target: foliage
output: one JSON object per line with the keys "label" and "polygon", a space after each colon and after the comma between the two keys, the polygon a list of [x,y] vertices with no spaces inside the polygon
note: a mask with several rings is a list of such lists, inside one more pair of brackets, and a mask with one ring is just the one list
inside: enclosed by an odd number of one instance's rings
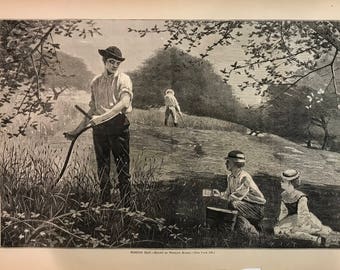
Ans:
{"label": "foliage", "polygon": [[[337,104],[337,97],[335,93],[327,93],[322,89],[316,90],[310,90],[307,96],[308,100],[308,104],[304,107],[307,109],[309,117],[310,124],[309,128],[312,125],[319,127],[324,130],[324,135],[323,142],[321,148],[325,150],[328,145],[328,142],[330,138],[329,129],[329,123],[333,116],[337,116],[337,110],[335,109]],[[309,134],[310,136],[310,131]]]}
{"label": "foliage", "polygon": [[[215,50],[220,47],[226,47],[240,43],[244,53],[244,59],[219,70],[227,83],[231,77],[236,75],[244,78],[238,85],[240,90],[255,89],[258,95],[264,96],[268,102],[261,105],[265,112],[255,109],[255,115],[251,116],[244,114],[244,110],[238,110],[242,115],[239,123],[249,122],[253,126],[264,128],[265,124],[272,130],[278,130],[286,136],[295,137],[304,134],[310,137],[308,129],[311,125],[321,127],[324,131],[322,149],[326,147],[329,136],[328,125],[330,117],[340,106],[338,83],[336,78],[337,58],[340,47],[340,23],[335,21],[199,21],[186,21],[176,20],[172,21],[165,21],[163,26],[156,25],[150,29],[129,29],[130,32],[138,33],[141,38],[149,34],[165,32],[169,34],[169,38],[164,45],[165,49],[175,46],[185,47],[187,53],[196,50],[201,51],[200,58],[206,58]],[[317,92],[315,85],[315,77],[322,77],[322,101],[308,100],[307,95]],[[276,128],[275,126],[277,119],[283,120]],[[307,94],[303,85],[310,88]],[[297,114],[297,118],[293,115],[293,111]],[[281,99],[284,105],[280,107]],[[263,121],[263,115],[268,116]],[[303,120],[306,115],[308,120]],[[274,107],[268,109],[269,105]],[[289,110],[286,105],[293,110]]]}
{"label": "foliage", "polygon": [[152,57],[146,60],[143,66],[135,72],[131,73],[131,77],[134,83],[134,89],[135,95],[134,102],[134,106],[141,108],[146,108],[150,106],[163,106],[165,90],[168,88],[174,89],[176,97],[183,111],[196,115],[213,117],[221,119],[226,119],[230,120],[235,119],[235,112],[237,107],[240,106],[237,100],[233,95],[229,86],[224,84],[220,77],[216,75],[211,64],[207,61],[192,56],[176,48],[172,48],[168,50],[160,50]]}
{"label": "foliage", "polygon": [[[297,87],[293,87],[288,90],[281,86],[276,87],[271,87],[268,89],[269,97],[268,106],[264,110],[265,118],[266,122],[265,127],[268,131],[287,137],[294,139],[302,139],[306,141],[308,146],[311,146],[311,140],[316,139],[312,133],[313,127],[318,127],[322,129],[324,133],[321,149],[325,149],[328,143],[330,137],[328,124],[332,117],[336,115],[336,95],[331,93],[327,93],[322,89],[317,90],[305,86]],[[285,92],[279,99],[272,98],[272,94],[274,96],[281,92]]]}
{"label": "foliage", "polygon": [[60,44],[54,41],[54,37],[58,35],[72,38],[75,35],[85,38],[96,34],[100,34],[99,29],[92,21],[70,20],[61,21],[53,20],[48,21],[34,20],[5,20],[0,22],[0,87],[0,105],[2,112],[0,115],[1,127],[4,128],[11,124],[18,115],[24,116],[25,120],[19,127],[17,132],[10,134],[12,136],[25,135],[26,128],[30,125],[34,127],[37,124],[31,122],[31,114],[45,114],[50,117],[52,110],[51,101],[51,96],[43,95],[41,93],[47,90],[44,84],[44,79],[47,73],[57,71],[59,63],[57,52],[60,48]]}
{"label": "foliage", "polygon": [[274,87],[269,87],[268,92],[269,97],[268,106],[263,110],[266,118],[266,124],[265,126],[266,130],[284,137],[287,137],[291,139],[306,139],[307,131],[309,124],[309,115],[306,106],[308,102],[307,96],[310,90],[305,87],[302,89],[292,88],[279,98],[272,98],[277,94],[287,90],[281,86]]}
{"label": "foliage", "polygon": [[60,51],[56,54],[60,65],[57,66],[55,71],[47,73],[44,79],[45,87],[52,90],[54,95],[53,98],[55,101],[61,93],[65,90],[71,88],[79,90],[88,90],[90,81],[94,78],[94,73],[90,72],[82,59],[69,55]]}
{"label": "foliage", "polygon": [[[185,21],[175,20],[165,22],[163,26],[156,26],[151,29],[128,29],[132,32],[136,32],[142,37],[152,33],[167,32],[171,35],[164,45],[164,49],[182,44],[187,46],[187,53],[197,47],[202,49],[201,58],[209,57],[210,52],[220,46],[228,46],[240,40],[247,58],[241,63],[236,62],[221,71],[227,81],[234,72],[243,74],[249,79],[238,85],[242,89],[249,87],[256,88],[261,94],[267,90],[263,86],[281,84],[292,86],[313,73],[326,68],[332,73],[330,79],[337,93],[336,83],[334,73],[334,62],[340,48],[339,31],[340,27],[338,22],[328,21],[311,22],[297,21]],[[332,59],[327,63],[323,63],[324,57],[332,53]],[[263,71],[261,78],[257,78],[259,69]]]}

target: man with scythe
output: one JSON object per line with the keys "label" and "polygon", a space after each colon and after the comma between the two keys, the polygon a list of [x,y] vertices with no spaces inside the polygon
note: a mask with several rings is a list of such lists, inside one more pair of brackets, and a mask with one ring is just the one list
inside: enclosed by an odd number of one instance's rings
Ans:
{"label": "man with scythe", "polygon": [[102,202],[110,202],[112,185],[110,179],[110,153],[112,153],[114,158],[118,175],[119,188],[121,200],[124,207],[130,207],[131,186],[129,168],[130,164],[129,147],[129,121],[126,114],[132,111],[131,103],[133,98],[132,83],[129,76],[119,71],[118,68],[121,62],[125,61],[119,48],[115,46],[111,46],[104,50],[99,49],[98,51],[102,58],[105,68],[104,72],[93,79],[90,86],[91,90],[91,100],[89,104],[90,108],[86,116],[76,129],[69,132],[63,133],[66,138],[72,140],[85,128],[91,126],[93,130],[93,140],[97,164],[97,170],[100,181],[100,197]]}

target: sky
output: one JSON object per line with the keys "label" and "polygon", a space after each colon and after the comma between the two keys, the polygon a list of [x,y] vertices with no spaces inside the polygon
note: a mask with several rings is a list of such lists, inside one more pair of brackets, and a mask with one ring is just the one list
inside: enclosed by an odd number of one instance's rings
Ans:
{"label": "sky", "polygon": [[[167,33],[153,34],[149,34],[142,38],[136,33],[132,32],[128,32],[128,28],[139,29],[151,28],[155,25],[161,26],[164,22],[160,20],[95,20],[96,24],[101,30],[102,36],[97,35],[93,38],[89,37],[85,39],[76,37],[68,38],[56,37],[61,46],[61,50],[73,56],[82,58],[88,67],[93,73],[98,74],[103,71],[103,66],[101,58],[98,53],[98,49],[104,49],[113,45],[117,46],[121,49],[123,56],[127,59],[121,64],[120,69],[124,72],[133,71],[142,65],[144,61],[155,54],[157,50],[162,49],[169,36]],[[234,43],[227,47],[217,47],[206,59],[212,63],[217,74],[221,74],[219,70],[229,66],[236,61],[242,61],[245,57],[239,43]],[[240,77],[231,77],[229,84],[231,85],[235,95],[246,105],[254,105],[260,103],[260,98],[254,95],[254,91],[250,89],[242,92],[235,86],[244,78]],[[199,53],[202,53],[202,48],[199,48],[189,54],[199,57]],[[204,41],[201,45],[204,46]]]}

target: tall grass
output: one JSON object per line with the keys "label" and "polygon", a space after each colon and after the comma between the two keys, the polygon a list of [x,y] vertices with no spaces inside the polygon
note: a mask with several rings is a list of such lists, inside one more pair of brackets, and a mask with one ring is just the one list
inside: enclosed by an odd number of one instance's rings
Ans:
{"label": "tall grass", "polygon": [[68,170],[68,173],[58,185],[54,185],[62,161],[58,158],[61,150],[54,150],[47,146],[35,145],[28,146],[5,143],[1,146],[0,173],[2,179],[1,200],[2,205],[1,222],[1,246],[59,247],[128,247],[141,245],[148,246],[165,247],[170,240],[184,243],[188,240],[178,237],[178,228],[174,225],[166,224],[165,219],[157,216],[160,207],[154,182],[157,180],[157,171],[162,162],[146,159],[142,154],[132,159],[133,208],[122,208],[117,190],[113,190],[113,203],[102,204],[99,199],[99,183],[94,168],[87,165],[92,157],[86,157],[85,153],[80,151],[82,158],[75,158],[78,162],[73,162]]}
{"label": "tall grass", "polygon": [[94,167],[89,165],[94,160],[86,149],[77,149],[75,157],[62,181],[55,186],[55,180],[63,161],[60,157],[63,151],[39,144],[25,146],[22,139],[20,146],[13,144],[5,143],[1,145],[0,166],[0,175],[2,180],[1,199],[2,208],[1,217],[1,246],[6,247],[83,247],[120,248],[127,247],[182,248],[231,247],[235,248],[264,247],[313,247],[310,243],[298,242],[291,240],[274,238],[271,234],[265,233],[258,239],[250,239],[236,232],[215,231],[204,225],[202,212],[204,208],[198,194],[207,185],[207,181],[176,181],[164,183],[158,181],[162,160],[148,157],[142,152],[132,157],[131,166],[133,193],[132,199],[133,205],[131,209],[122,207],[117,189],[112,190],[112,202],[103,204],[99,199],[99,182]]}
{"label": "tall grass", "polygon": [[[159,181],[163,162],[160,158],[154,158],[146,151],[131,156],[131,180],[133,191],[131,209],[122,208],[117,188],[112,190],[112,202],[104,204],[99,201],[99,180],[97,176],[93,151],[89,151],[88,144],[77,146],[64,177],[56,186],[54,185],[63,161],[66,149],[60,149],[52,144],[46,146],[40,141],[35,141],[31,138],[18,138],[12,143],[6,142],[6,138],[2,138],[0,148],[1,210],[1,245],[8,247],[102,247],[106,248],[117,247],[189,247],[193,248],[216,247],[310,247],[310,243],[298,243],[274,238],[271,234],[265,234],[257,241],[245,238],[236,233],[215,232],[204,226],[204,208],[201,204],[200,191],[210,183],[212,179],[201,179],[202,183],[192,179],[185,179],[164,183]],[[246,128],[229,122],[202,117],[184,115],[184,121],[180,122],[180,127],[200,129],[208,129],[230,131],[242,131]],[[129,117],[132,123],[159,127],[163,126],[164,111],[155,109],[137,110]]]}

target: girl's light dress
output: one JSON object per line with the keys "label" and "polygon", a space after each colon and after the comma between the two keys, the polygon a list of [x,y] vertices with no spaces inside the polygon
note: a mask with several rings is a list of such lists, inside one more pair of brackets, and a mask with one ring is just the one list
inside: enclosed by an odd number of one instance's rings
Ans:
{"label": "girl's light dress", "polygon": [[279,235],[283,235],[292,238],[314,241],[318,244],[325,243],[329,244],[332,240],[339,241],[339,233],[333,231],[330,227],[323,225],[321,221],[312,213],[309,211],[308,204],[308,198],[303,192],[296,190],[288,193],[287,191],[282,192],[281,199],[280,216],[279,214],[278,222],[274,228],[274,234]]}

